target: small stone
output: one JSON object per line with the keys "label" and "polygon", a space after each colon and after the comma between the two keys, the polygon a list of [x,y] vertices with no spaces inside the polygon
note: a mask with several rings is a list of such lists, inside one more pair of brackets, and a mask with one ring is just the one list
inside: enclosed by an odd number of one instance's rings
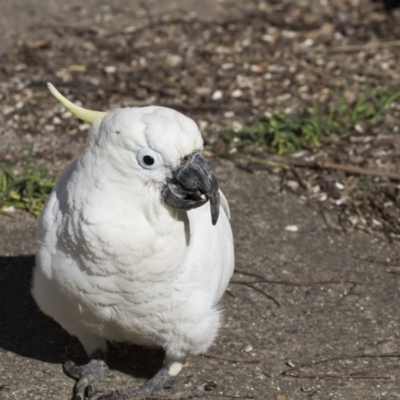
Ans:
{"label": "small stone", "polygon": [[253,346],[252,345],[248,345],[244,350],[246,352],[251,352],[253,350]]}
{"label": "small stone", "polygon": [[365,128],[362,124],[358,123],[357,123],[354,128],[355,128],[355,130],[359,133],[363,133],[365,132]]}
{"label": "small stone", "polygon": [[297,181],[293,180],[289,180],[286,182],[286,186],[292,190],[295,191],[299,188],[299,183]]}
{"label": "small stone", "polygon": [[291,361],[287,361],[286,365],[290,367],[290,368],[294,368],[295,366],[295,364]]}
{"label": "small stone", "polygon": [[282,36],[289,39],[292,39],[298,36],[298,34],[296,32],[287,30],[283,30],[282,32]]}
{"label": "small stone", "polygon": [[231,94],[231,97],[236,98],[238,98],[242,96],[243,95],[243,91],[239,89],[234,90]]}
{"label": "small stone", "polygon": [[301,391],[304,393],[306,393],[310,394],[316,391],[315,390],[313,387],[302,386],[304,387],[301,387]]}
{"label": "small stone", "polygon": [[84,65],[70,65],[68,68],[69,71],[72,72],[86,72],[87,67]]}
{"label": "small stone", "polygon": [[75,128],[71,128],[73,129],[70,129],[66,132],[70,135],[74,135],[78,133],[78,130]]}
{"label": "small stone", "polygon": [[310,38],[307,39],[299,45],[303,48],[310,47],[314,44],[314,40]]}
{"label": "small stone", "polygon": [[285,225],[285,230],[289,232],[298,232],[299,229],[297,225],[287,225],[286,227]]}
{"label": "small stone", "polygon": [[202,96],[209,95],[211,91],[211,89],[207,87],[199,87],[195,88],[195,90],[196,94]]}
{"label": "small stone", "polygon": [[15,68],[15,71],[19,72],[27,69],[27,65],[23,63],[19,64],[17,64]]}
{"label": "small stone", "polygon": [[82,131],[88,130],[90,128],[90,124],[86,123],[81,124],[79,126],[79,130]]}
{"label": "small stone", "polygon": [[372,224],[375,226],[380,227],[382,227],[382,223],[378,220],[373,218],[372,220]]}
{"label": "small stone", "polygon": [[46,131],[54,131],[55,129],[53,125],[45,125],[44,128]]}
{"label": "small stone", "polygon": [[318,193],[315,197],[316,200],[320,202],[322,202],[326,201],[328,197],[327,194],[328,193],[322,192],[320,193]]}
{"label": "small stone", "polygon": [[104,71],[108,74],[114,74],[117,70],[118,69],[114,66],[106,66],[104,69]]}
{"label": "small stone", "polygon": [[218,90],[213,93],[211,98],[215,101],[219,100],[223,98],[223,92],[220,90]]}
{"label": "small stone", "polygon": [[204,131],[209,125],[209,123],[205,120],[200,120],[199,119],[198,124],[200,131]]}
{"label": "small stone", "polygon": [[71,118],[72,116],[72,114],[70,112],[66,111],[67,112],[63,112],[61,115],[61,117],[65,119],[66,118]]}
{"label": "small stone", "polygon": [[252,82],[250,78],[240,74],[239,73],[236,77],[236,81],[239,88],[245,88],[250,87],[252,86]]}
{"label": "small stone", "polygon": [[239,122],[237,121],[233,121],[232,124],[232,130],[237,133],[238,132],[239,132],[243,129],[243,125]]}
{"label": "small stone", "polygon": [[136,27],[133,25],[131,25],[126,27],[122,30],[126,33],[132,33],[136,31]]}
{"label": "small stone", "polygon": [[10,114],[15,111],[15,108],[10,106],[6,106],[3,111],[3,114],[6,115]]}
{"label": "small stone", "polygon": [[275,37],[271,35],[267,34],[265,34],[262,36],[262,40],[269,43],[274,43],[275,41]]}
{"label": "small stone", "polygon": [[228,70],[234,68],[235,64],[233,63],[225,63],[221,65],[221,69],[224,70]]}
{"label": "small stone", "polygon": [[263,72],[263,68],[261,66],[257,65],[251,65],[250,69],[253,73],[254,72],[258,73]]}
{"label": "small stone", "polygon": [[168,65],[172,67],[176,67],[182,64],[183,58],[181,56],[177,55],[170,55],[169,57],[168,55],[167,61]]}

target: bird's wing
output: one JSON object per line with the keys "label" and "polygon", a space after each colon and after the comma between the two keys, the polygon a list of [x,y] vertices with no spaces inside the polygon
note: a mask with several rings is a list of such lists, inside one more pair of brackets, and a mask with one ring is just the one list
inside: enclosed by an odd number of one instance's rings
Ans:
{"label": "bird's wing", "polygon": [[[57,231],[57,228],[61,222],[62,212],[67,210],[67,201],[66,186],[76,166],[76,161],[74,161],[66,168],[53,189],[46,203],[39,220],[38,234],[39,246],[43,240],[43,242],[48,243],[50,238],[50,243],[55,243]],[[48,235],[44,241],[44,235]]]}
{"label": "bird's wing", "polygon": [[203,206],[189,211],[188,213],[190,229],[190,242],[186,262],[185,285],[193,290],[193,286],[197,286],[201,290],[207,291],[212,299],[213,304],[217,304],[225,291],[233,274],[234,263],[233,237],[229,219],[229,209],[227,201],[221,191],[221,206],[224,212],[221,212],[217,223],[214,227],[211,222],[210,213],[210,206],[209,202]]}

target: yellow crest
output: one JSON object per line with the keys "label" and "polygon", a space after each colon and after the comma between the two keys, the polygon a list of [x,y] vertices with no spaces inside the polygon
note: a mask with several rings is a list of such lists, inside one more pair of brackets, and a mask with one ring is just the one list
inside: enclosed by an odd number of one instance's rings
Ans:
{"label": "yellow crest", "polygon": [[67,99],[49,82],[47,84],[49,90],[54,97],[70,112],[79,119],[89,123],[102,119],[108,112],[102,112],[85,109],[73,103]]}

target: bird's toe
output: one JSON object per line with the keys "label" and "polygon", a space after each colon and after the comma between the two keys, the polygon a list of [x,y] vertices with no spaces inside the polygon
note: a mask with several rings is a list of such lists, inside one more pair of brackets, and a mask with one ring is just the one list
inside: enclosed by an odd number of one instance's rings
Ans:
{"label": "bird's toe", "polygon": [[80,375],[80,370],[78,366],[72,361],[69,360],[64,363],[63,368],[65,374],[74,379],[79,379]]}
{"label": "bird's toe", "polygon": [[73,400],[84,400],[86,395],[89,399],[95,395],[97,386],[107,377],[109,370],[107,364],[103,360],[93,359],[88,364],[81,366],[77,366],[73,361],[67,361],[64,365],[64,372],[69,376],[77,380],[74,389],[74,393]]}

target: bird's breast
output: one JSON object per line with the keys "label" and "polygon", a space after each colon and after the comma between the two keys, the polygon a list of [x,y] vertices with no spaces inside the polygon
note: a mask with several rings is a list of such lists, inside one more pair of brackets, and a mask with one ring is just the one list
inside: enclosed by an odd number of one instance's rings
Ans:
{"label": "bird's breast", "polygon": [[176,272],[185,253],[186,247],[185,228],[184,223],[161,213],[151,218],[143,212],[129,209],[121,213],[119,209],[112,213],[108,212],[108,219],[99,218],[97,214],[88,213],[84,211],[76,218],[70,222],[64,235],[67,253],[78,255],[80,268],[92,275],[108,276],[114,274],[124,276],[131,280],[154,279],[164,275],[164,279]]}

